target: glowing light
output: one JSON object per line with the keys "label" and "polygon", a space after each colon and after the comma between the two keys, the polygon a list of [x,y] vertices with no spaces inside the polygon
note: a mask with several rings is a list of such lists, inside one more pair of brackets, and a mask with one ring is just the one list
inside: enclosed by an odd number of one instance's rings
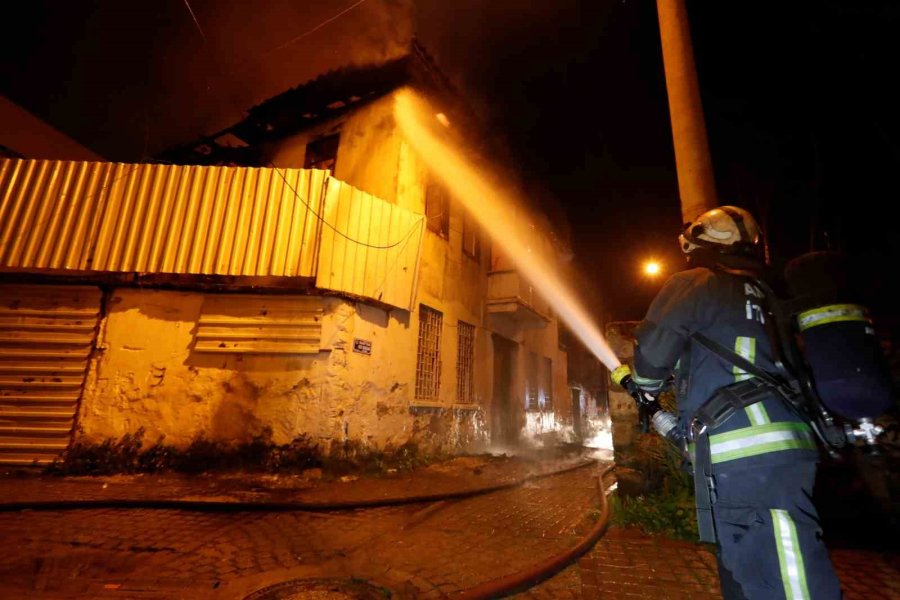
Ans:
{"label": "glowing light", "polygon": [[515,194],[507,191],[510,187],[488,177],[484,172],[463,158],[464,154],[433,133],[426,123],[432,122],[430,116],[435,114],[422,99],[409,90],[402,90],[397,93],[394,111],[396,122],[419,157],[452,193],[454,198],[463,203],[468,212],[502,249],[520,272],[556,310],[558,315],[604,365],[611,369],[618,367],[620,362],[590,317],[560,277],[556,261],[552,256],[545,256],[537,249],[529,253],[530,240],[534,237],[524,219],[515,219],[512,215],[522,214],[524,203],[518,202]]}
{"label": "glowing light", "polygon": [[439,123],[445,127],[449,127],[450,126],[450,122],[446,115],[443,113],[437,113],[435,116]]}
{"label": "glowing light", "polygon": [[659,262],[653,260],[649,260],[644,264],[643,271],[647,276],[651,277],[655,277],[661,273],[662,268]]}

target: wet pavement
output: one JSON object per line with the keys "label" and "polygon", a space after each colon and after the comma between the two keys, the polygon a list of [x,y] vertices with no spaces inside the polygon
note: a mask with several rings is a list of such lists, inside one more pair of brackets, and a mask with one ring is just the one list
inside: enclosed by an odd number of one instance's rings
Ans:
{"label": "wet pavement", "polygon": [[[341,479],[258,476],[122,476],[103,478],[0,477],[0,505],[28,501],[156,499],[223,503],[221,507],[114,508],[111,504],[74,510],[7,510],[0,513],[0,586],[1,598],[235,599],[252,598],[355,597],[326,591],[281,597],[269,587],[290,580],[336,582],[396,598],[450,598],[483,583],[528,569],[568,552],[596,527],[601,504],[597,480],[608,464],[601,461],[586,464],[582,458],[542,460],[490,459],[469,457],[406,473]],[[610,529],[596,545],[567,569],[513,597],[520,598],[719,598],[714,556],[702,545],[652,538],[632,530]],[[837,547],[831,551],[848,598],[900,598],[900,563],[895,554]],[[271,498],[282,504],[312,505],[349,498],[362,502],[474,491],[480,488],[494,491],[462,497],[348,510],[327,510],[322,506],[269,511],[259,504]],[[604,477],[607,488],[612,482],[612,472]]]}

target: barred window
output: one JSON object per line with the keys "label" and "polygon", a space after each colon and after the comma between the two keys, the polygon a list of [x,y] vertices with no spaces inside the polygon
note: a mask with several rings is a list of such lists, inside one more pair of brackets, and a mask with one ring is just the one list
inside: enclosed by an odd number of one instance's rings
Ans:
{"label": "barred window", "polygon": [[435,400],[439,399],[441,362],[440,356],[441,336],[443,314],[424,305],[420,305],[419,316],[419,332],[417,356],[416,381],[416,399]]}
{"label": "barred window", "polygon": [[457,402],[462,403],[474,403],[474,352],[475,326],[458,320],[457,385]]}

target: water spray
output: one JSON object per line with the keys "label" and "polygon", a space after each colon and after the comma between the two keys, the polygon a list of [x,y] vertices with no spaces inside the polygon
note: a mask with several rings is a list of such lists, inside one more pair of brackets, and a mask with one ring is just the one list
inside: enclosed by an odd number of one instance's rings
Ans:
{"label": "water spray", "polygon": [[510,187],[489,179],[482,170],[469,162],[462,152],[433,132],[430,123],[438,122],[437,111],[431,109],[425,101],[410,90],[402,90],[396,95],[395,118],[406,139],[429,168],[465,207],[467,211],[503,250],[519,271],[555,309],[560,318],[597,358],[611,371],[621,364],[593,321],[570,289],[557,274],[558,269],[552,257],[546,256],[529,243],[535,235],[520,219],[513,218],[523,207],[514,194],[504,191]]}

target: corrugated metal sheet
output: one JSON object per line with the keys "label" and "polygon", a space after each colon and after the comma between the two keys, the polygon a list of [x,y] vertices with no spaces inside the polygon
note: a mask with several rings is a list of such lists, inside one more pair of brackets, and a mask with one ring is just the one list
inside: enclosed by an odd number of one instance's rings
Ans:
{"label": "corrugated metal sheet", "polygon": [[121,272],[262,276],[315,276],[323,188],[327,172],[295,169],[268,169],[5,159],[0,160],[0,267],[31,270],[58,269]]}
{"label": "corrugated metal sheet", "polygon": [[67,447],[84,382],[88,361],[95,339],[100,311],[101,291],[94,287],[0,285],[0,464],[25,464],[49,462]]}
{"label": "corrugated metal sheet", "polygon": [[196,333],[194,350],[198,352],[268,354],[300,354],[319,353],[321,345],[323,303],[321,297],[309,296],[288,296],[206,295]]}
{"label": "corrugated metal sheet", "polygon": [[327,225],[322,227],[316,284],[320,288],[350,293],[362,297],[373,298],[387,304],[409,310],[414,306],[420,254],[425,221],[423,216],[375,197],[336,179],[328,179],[324,215]]}

